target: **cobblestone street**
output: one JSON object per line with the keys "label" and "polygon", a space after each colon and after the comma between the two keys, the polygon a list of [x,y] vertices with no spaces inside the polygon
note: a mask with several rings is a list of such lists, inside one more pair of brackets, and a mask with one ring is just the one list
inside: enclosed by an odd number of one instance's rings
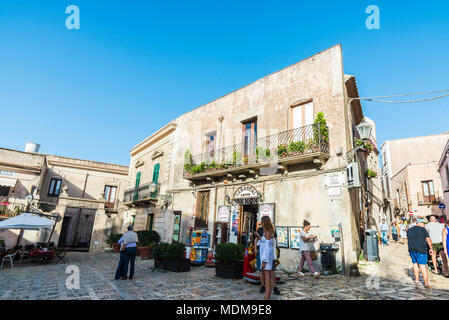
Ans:
{"label": "cobblestone street", "polygon": [[[226,300],[245,299],[254,300],[263,298],[263,294],[258,293],[259,286],[240,280],[228,280],[215,277],[215,268],[193,267],[191,272],[179,273],[152,271],[153,260],[143,261],[137,256],[135,280],[113,280],[118,258],[118,254],[106,253],[97,254],[75,253],[68,253],[66,264],[31,266],[23,265],[12,269],[7,265],[0,273],[0,299],[93,299],[221,299]],[[281,276],[288,281],[278,286],[283,294],[272,299],[414,299],[449,299],[449,279],[431,274],[431,282],[433,289],[429,290],[422,287],[416,287],[411,277],[411,265],[406,245],[393,244],[388,247],[381,247],[381,262],[360,266],[362,276],[350,278],[338,275],[324,276],[314,279],[308,275],[300,279],[289,278],[286,274]],[[80,289],[66,289],[65,283],[68,276],[65,272],[68,265],[77,265],[80,270]],[[369,278],[369,286],[366,285],[368,276],[379,276]]]}

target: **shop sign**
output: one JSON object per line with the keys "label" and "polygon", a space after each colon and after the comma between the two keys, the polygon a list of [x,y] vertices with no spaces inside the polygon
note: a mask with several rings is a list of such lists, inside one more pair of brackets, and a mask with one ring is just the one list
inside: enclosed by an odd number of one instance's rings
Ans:
{"label": "shop sign", "polygon": [[229,222],[230,216],[230,207],[228,206],[219,206],[217,217],[217,221],[222,222]]}
{"label": "shop sign", "polygon": [[18,172],[8,171],[4,170],[0,170],[0,175],[3,176],[12,177],[16,177],[18,176]]}
{"label": "shop sign", "polygon": [[336,197],[341,196],[341,188],[339,187],[333,187],[328,189],[328,195],[331,197]]}
{"label": "shop sign", "polygon": [[345,186],[346,184],[346,179],[344,170],[339,172],[328,173],[324,175],[324,187],[338,187]]}
{"label": "shop sign", "polygon": [[262,217],[265,216],[271,217],[270,218],[273,224],[275,221],[274,222],[275,214],[275,204],[273,203],[271,204],[265,204],[259,205],[259,209],[258,220],[260,222]]}
{"label": "shop sign", "polygon": [[238,241],[239,218],[239,210],[238,206],[232,206],[231,209],[231,217],[232,215],[231,222],[231,226],[229,236],[229,242],[232,243],[237,243]]}
{"label": "shop sign", "polygon": [[257,198],[258,197],[257,190],[252,186],[248,185],[244,185],[237,189],[234,194],[234,199]]}

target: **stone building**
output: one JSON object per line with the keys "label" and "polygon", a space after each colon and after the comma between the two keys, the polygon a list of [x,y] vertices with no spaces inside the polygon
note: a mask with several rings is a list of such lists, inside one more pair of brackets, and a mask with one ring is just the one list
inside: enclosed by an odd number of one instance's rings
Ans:
{"label": "stone building", "polygon": [[[367,165],[367,156],[354,152],[354,140],[357,136],[356,127],[364,118],[359,100],[348,100],[358,96],[355,76],[344,75],[341,46],[337,45],[268,76],[182,115],[132,149],[130,167],[131,189],[125,192],[125,202],[130,207],[124,219],[135,219],[141,228],[152,228],[163,234],[163,241],[179,240],[185,242],[191,229],[206,230],[212,237],[212,246],[221,242],[245,243],[249,234],[254,231],[262,215],[269,215],[282,235],[281,264],[288,269],[294,269],[299,263],[297,247],[298,229],[306,218],[313,225],[312,233],[317,234],[321,243],[333,243],[339,248],[336,255],[337,265],[347,271],[356,262],[360,252],[360,228],[363,224],[362,199],[366,191],[360,188],[348,188],[346,177],[348,162],[361,161],[355,169],[364,175]],[[342,231],[339,237],[331,237],[340,226]],[[323,114],[327,124],[321,122]]]}
{"label": "stone building", "polygon": [[449,138],[443,150],[438,166],[438,170],[440,174],[443,194],[441,199],[440,199],[443,204],[444,202],[445,208],[442,213],[446,214],[444,215],[447,220],[449,216]]}
{"label": "stone building", "polygon": [[[34,211],[57,214],[63,219],[56,224],[51,240],[57,245],[69,245],[72,250],[92,251],[104,249],[106,237],[113,231],[119,231],[122,226],[122,220],[118,213],[121,205],[128,174],[128,167],[119,165],[38,153],[36,148],[30,152],[25,152],[0,148],[0,172],[9,176],[0,180],[3,199],[9,203],[7,208],[2,208],[11,215],[26,211]],[[25,241],[33,243],[48,239],[49,231],[43,230],[43,232],[27,231],[23,234]],[[11,246],[17,239],[17,232],[11,231],[6,231],[0,234],[0,238],[7,238],[7,244]],[[27,195],[30,201],[27,209]]]}
{"label": "stone building", "polygon": [[443,133],[441,134],[385,141],[382,145],[382,160],[383,164],[382,175],[384,193],[384,197],[387,203],[386,210],[387,215],[392,219],[397,215],[406,216],[427,216],[432,214],[440,216],[442,211],[438,209],[438,204],[442,201],[443,193],[440,174],[438,171],[438,163],[440,160],[441,151],[449,139],[449,133]]}

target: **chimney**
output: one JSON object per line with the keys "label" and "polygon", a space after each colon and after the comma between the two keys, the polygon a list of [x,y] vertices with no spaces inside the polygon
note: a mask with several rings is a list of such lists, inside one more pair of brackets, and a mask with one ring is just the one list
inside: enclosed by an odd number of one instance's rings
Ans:
{"label": "chimney", "polygon": [[36,143],[28,142],[27,141],[25,148],[25,152],[36,153],[38,153],[40,148],[40,145]]}

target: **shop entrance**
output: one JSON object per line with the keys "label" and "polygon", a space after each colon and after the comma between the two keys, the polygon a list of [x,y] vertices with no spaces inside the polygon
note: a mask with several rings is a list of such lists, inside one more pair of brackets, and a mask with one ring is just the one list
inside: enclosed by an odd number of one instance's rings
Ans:
{"label": "shop entrance", "polygon": [[255,231],[257,231],[257,226],[258,204],[246,204],[240,206],[240,218],[238,243],[245,246],[249,245],[250,235]]}

